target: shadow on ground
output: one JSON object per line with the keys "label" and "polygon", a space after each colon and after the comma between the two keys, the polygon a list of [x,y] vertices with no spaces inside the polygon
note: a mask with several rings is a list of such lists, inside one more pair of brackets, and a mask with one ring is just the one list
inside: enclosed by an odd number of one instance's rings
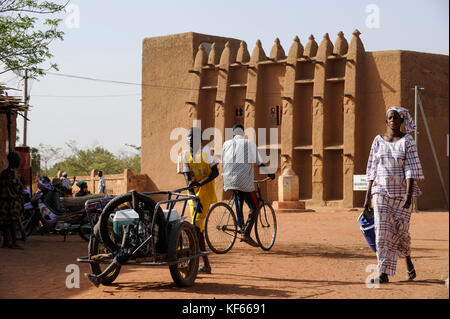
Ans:
{"label": "shadow on ground", "polygon": [[147,292],[151,291],[162,292],[171,292],[175,290],[178,292],[184,292],[191,295],[196,294],[227,295],[235,295],[248,296],[249,298],[258,297],[289,298],[292,294],[285,290],[266,288],[262,288],[254,285],[236,284],[212,283],[208,283],[196,282],[192,287],[184,288],[177,287],[174,283],[148,282],[118,282],[109,286],[115,290],[104,289],[104,293],[114,294],[122,292]]}

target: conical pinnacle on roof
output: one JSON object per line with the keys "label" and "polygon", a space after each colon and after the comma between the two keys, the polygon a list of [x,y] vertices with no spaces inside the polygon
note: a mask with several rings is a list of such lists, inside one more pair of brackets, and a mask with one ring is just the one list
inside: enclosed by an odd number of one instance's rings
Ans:
{"label": "conical pinnacle on roof", "polygon": [[298,58],[302,56],[304,52],[304,49],[302,45],[298,36],[294,36],[296,37],[294,38],[288,53],[288,60],[292,60],[294,61]]}
{"label": "conical pinnacle on roof", "polygon": [[200,68],[207,63],[208,60],[208,56],[207,55],[204,47],[203,44],[200,44],[195,58],[194,65],[195,68]]}
{"label": "conical pinnacle on roof", "polygon": [[212,42],[211,50],[208,57],[208,64],[210,64],[214,65],[218,63],[218,52],[216,50],[216,46],[215,41],[213,44]]}
{"label": "conical pinnacle on roof", "polygon": [[354,55],[356,54],[365,52],[365,49],[363,44],[360,38],[360,34],[361,34],[358,29],[354,29],[356,30],[352,33],[354,35],[353,36],[350,42],[347,55]]}
{"label": "conical pinnacle on roof", "polygon": [[352,34],[353,35],[357,37],[360,37],[358,36],[362,33],[357,29],[355,29]]}
{"label": "conical pinnacle on roof", "polygon": [[325,33],[323,37],[323,39],[319,47],[317,54],[318,56],[325,57],[325,58],[332,54],[334,49],[333,45],[330,40],[328,33]]}
{"label": "conical pinnacle on roof", "polygon": [[333,53],[337,54],[338,55],[344,55],[347,53],[348,49],[348,43],[344,36],[344,34],[341,30],[338,34],[338,37],[335,43]]}
{"label": "conical pinnacle on roof", "polygon": [[241,41],[240,44],[240,46],[237,53],[236,60],[237,62],[241,63],[245,63],[249,61],[250,59],[250,55],[248,51],[246,42],[245,41]]}
{"label": "conical pinnacle on roof", "polygon": [[284,50],[281,45],[280,42],[279,38],[276,38],[273,46],[270,53],[270,58],[275,60],[276,61],[286,58]]}
{"label": "conical pinnacle on roof", "polygon": [[318,45],[313,35],[312,34],[309,36],[309,40],[307,43],[305,47],[304,54],[305,56],[314,57],[316,56],[318,48]]}
{"label": "conical pinnacle on roof", "polygon": [[256,42],[255,48],[254,49],[252,53],[251,60],[253,62],[257,62],[267,60],[267,56],[266,56],[264,51],[262,47],[261,41],[258,39]]}
{"label": "conical pinnacle on roof", "polygon": [[225,47],[221,55],[220,60],[220,64],[222,65],[226,65],[230,64],[231,60],[231,47],[229,42],[227,41],[225,45]]}

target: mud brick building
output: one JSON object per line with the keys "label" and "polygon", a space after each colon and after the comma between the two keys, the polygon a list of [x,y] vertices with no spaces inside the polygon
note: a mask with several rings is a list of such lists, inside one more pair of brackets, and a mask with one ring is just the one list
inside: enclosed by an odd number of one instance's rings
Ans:
{"label": "mud brick building", "polygon": [[[195,120],[201,120],[202,128],[217,127],[225,137],[225,130],[237,122],[244,124],[245,128],[274,128],[278,130],[278,144],[259,145],[260,149],[267,152],[272,148],[278,149],[279,158],[277,175],[298,176],[298,186],[291,188],[295,194],[289,201],[304,201],[307,205],[322,205],[340,207],[362,207],[365,193],[353,190],[353,175],[365,174],[368,155],[373,138],[384,130],[385,110],[393,105],[406,106],[414,117],[414,91],[410,90],[416,85],[425,88],[420,93],[447,190],[449,184],[447,143],[449,128],[448,81],[449,56],[399,50],[366,52],[358,30],[354,30],[350,42],[341,31],[333,43],[326,33],[318,44],[312,34],[303,45],[297,36],[286,52],[277,38],[267,57],[259,40],[250,54],[245,42],[240,40],[194,33],[187,33],[143,39],[142,77],[142,172],[150,177],[152,188],[163,190],[185,186],[184,178],[176,173],[176,165],[170,158],[170,150],[181,138],[171,140],[171,131],[177,127],[190,128]],[[446,202],[422,119],[419,115],[419,153],[426,179],[419,184],[424,193],[419,202],[419,209],[446,208]],[[267,198],[277,202],[282,187],[277,179],[267,185]],[[219,177],[216,181],[217,194],[222,197],[222,182]]]}

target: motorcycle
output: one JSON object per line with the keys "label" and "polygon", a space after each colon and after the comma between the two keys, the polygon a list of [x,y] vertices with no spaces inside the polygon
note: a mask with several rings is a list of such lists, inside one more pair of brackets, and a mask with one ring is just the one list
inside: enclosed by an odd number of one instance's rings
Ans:
{"label": "motorcycle", "polygon": [[112,198],[106,197],[86,208],[83,204],[89,199],[93,199],[92,195],[75,198],[61,198],[63,203],[64,213],[59,213],[54,211],[46,204],[44,199],[47,192],[55,190],[54,188],[45,178],[41,178],[38,183],[39,190],[30,198],[32,199],[24,204],[24,215],[22,219],[22,225],[26,236],[30,236],[37,228],[41,234],[48,233],[55,233],[64,235],[64,242],[69,233],[74,232],[78,233],[85,241],[89,241],[90,236],[92,232],[92,228],[86,210],[101,212],[103,207]]}

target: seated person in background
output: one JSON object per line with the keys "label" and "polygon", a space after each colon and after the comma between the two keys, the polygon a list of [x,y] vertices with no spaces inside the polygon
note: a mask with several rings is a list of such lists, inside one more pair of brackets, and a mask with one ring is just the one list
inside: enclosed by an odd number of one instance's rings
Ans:
{"label": "seated person in background", "polygon": [[85,196],[90,194],[89,190],[88,192],[88,187],[86,182],[85,180],[81,180],[77,182],[76,187],[77,185],[80,189],[75,195],[75,197]]}
{"label": "seated person in background", "polygon": [[64,196],[67,197],[72,197],[72,186],[74,183],[76,179],[76,177],[73,178],[73,182],[72,180],[71,182],[69,178],[67,178],[67,173],[63,171],[61,181],[62,187],[64,191]]}
{"label": "seated person in background", "polygon": [[56,177],[52,179],[52,185],[54,188],[60,195],[62,197],[64,196],[64,192],[61,179],[60,179]]}

